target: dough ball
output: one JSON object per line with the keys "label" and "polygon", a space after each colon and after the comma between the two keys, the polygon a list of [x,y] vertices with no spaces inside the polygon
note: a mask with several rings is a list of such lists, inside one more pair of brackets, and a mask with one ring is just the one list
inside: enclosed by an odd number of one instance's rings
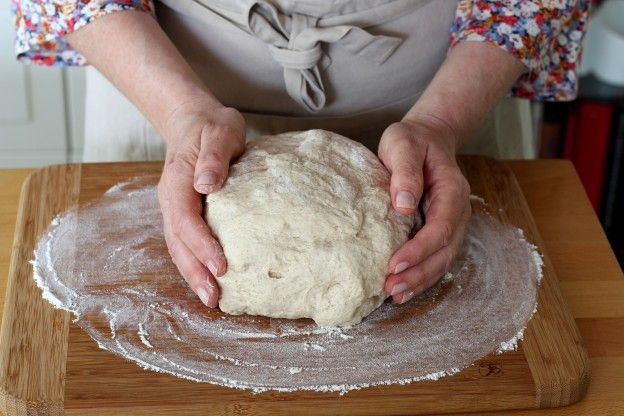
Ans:
{"label": "dough ball", "polygon": [[223,247],[228,264],[227,274],[217,279],[221,292],[219,305],[222,311],[232,314],[245,314],[282,318],[311,318],[320,326],[340,326],[358,323],[383,302],[386,296],[383,290],[388,260],[397,248],[405,242],[414,223],[414,217],[398,214],[392,209],[389,193],[390,175],[374,154],[362,145],[337,134],[321,129],[262,137],[249,143],[245,152],[230,169],[229,177],[221,190],[207,197],[206,220]]}

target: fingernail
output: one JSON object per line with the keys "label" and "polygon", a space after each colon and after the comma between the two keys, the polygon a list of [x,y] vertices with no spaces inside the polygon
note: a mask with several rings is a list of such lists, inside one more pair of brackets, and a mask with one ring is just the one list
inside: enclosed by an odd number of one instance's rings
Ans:
{"label": "fingernail", "polygon": [[206,288],[202,286],[199,286],[196,290],[196,292],[200,299],[204,305],[209,306],[210,295],[209,294]]}
{"label": "fingernail", "polygon": [[401,298],[400,304],[403,304],[407,302],[412,299],[415,293],[414,290],[403,295],[402,300]]}
{"label": "fingernail", "polygon": [[390,294],[392,296],[404,292],[408,287],[406,283],[402,282],[394,285]]}
{"label": "fingernail", "polygon": [[211,261],[210,260],[207,264],[207,266],[213,277],[217,277],[217,273],[218,269],[215,264]]}
{"label": "fingernail", "polygon": [[409,192],[405,191],[401,191],[397,194],[396,199],[396,206],[399,208],[406,208],[411,209],[416,208],[416,202],[414,196]]}
{"label": "fingernail", "polygon": [[402,272],[408,268],[409,267],[409,263],[404,261],[397,264],[394,271],[394,274],[397,274]]}
{"label": "fingernail", "polygon": [[197,185],[200,186],[208,186],[217,184],[218,179],[218,175],[214,172],[210,171],[206,172],[204,172],[199,175],[197,179]]}

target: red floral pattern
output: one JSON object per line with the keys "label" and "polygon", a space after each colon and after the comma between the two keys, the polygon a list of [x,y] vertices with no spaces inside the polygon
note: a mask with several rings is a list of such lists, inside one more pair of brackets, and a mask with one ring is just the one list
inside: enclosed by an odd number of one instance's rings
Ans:
{"label": "red floral pattern", "polygon": [[556,101],[572,100],[576,97],[578,80],[577,73],[581,49],[581,43],[586,27],[590,0],[460,0],[451,33],[453,46],[462,41],[478,41],[492,43],[506,50],[522,61],[528,69],[513,88],[512,92],[515,96],[532,99]]}
{"label": "red floral pattern", "polygon": [[[528,69],[511,91],[515,96],[542,100],[569,100],[575,98],[577,89],[577,68],[580,56],[581,44],[588,16],[589,0],[459,0],[455,20],[451,29],[451,47],[462,41],[477,41],[495,44],[522,60]],[[15,50],[19,60],[44,65],[85,65],[85,59],[64,40],[63,35],[78,29],[99,17],[115,11],[135,9],[154,14],[154,6],[152,0],[11,0],[16,30]]]}

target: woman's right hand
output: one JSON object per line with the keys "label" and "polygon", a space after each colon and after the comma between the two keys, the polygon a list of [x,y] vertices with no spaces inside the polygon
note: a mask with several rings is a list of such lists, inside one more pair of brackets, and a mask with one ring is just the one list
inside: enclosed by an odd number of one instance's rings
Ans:
{"label": "woman's right hand", "polygon": [[211,233],[202,217],[202,195],[218,190],[226,179],[230,161],[243,151],[245,139],[245,123],[239,111],[222,106],[197,76],[153,17],[147,13],[136,11],[125,11],[107,14],[65,36],[69,43],[116,86],[147,118],[167,143],[166,161],[158,188],[158,196],[164,221],[164,232],[169,251],[181,274],[205,305],[217,307],[219,295],[215,277],[225,274],[226,262],[222,249]]}
{"label": "woman's right hand", "polygon": [[173,111],[164,124],[164,132],[167,149],[163,171],[158,187],[158,197],[164,221],[164,233],[169,252],[179,271],[191,288],[206,306],[217,307],[219,298],[219,289],[215,278],[224,274],[227,267],[226,260],[220,245],[209,229],[203,217],[202,195],[219,190],[228,175],[230,161],[242,153],[245,142],[245,123],[241,114],[235,109],[204,102],[200,100],[186,103]]}

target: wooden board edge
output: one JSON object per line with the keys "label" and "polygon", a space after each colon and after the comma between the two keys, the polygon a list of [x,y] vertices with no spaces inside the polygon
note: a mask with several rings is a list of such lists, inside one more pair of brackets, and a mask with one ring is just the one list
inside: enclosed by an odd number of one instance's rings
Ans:
{"label": "wooden board edge", "polygon": [[[479,390],[473,388],[469,394],[459,395],[462,391],[461,384],[449,383],[445,391],[441,394],[437,383],[444,383],[455,377],[463,377],[462,383],[471,384],[473,380],[477,381],[482,380],[484,376],[478,372],[474,374],[461,373],[433,382],[423,390],[421,382],[402,387],[396,385],[370,388],[359,392],[352,392],[343,397],[327,396],[327,400],[341,400],[334,407],[328,406],[325,410],[326,414],[341,413],[335,410],[343,405],[343,409],[358,408],[354,413],[371,413],[380,414],[384,410],[370,411],[361,404],[368,399],[357,396],[361,393],[373,393],[373,398],[387,397],[397,393],[392,389],[398,387],[401,391],[389,406],[401,406],[401,410],[395,414],[442,414],[493,411],[510,411],[514,409],[530,409],[535,407],[536,387],[521,346],[518,351],[501,354],[492,353],[482,359],[493,363],[502,376],[498,379],[488,378],[492,384],[503,385],[508,374],[514,376],[514,395],[494,393],[492,387],[485,382],[479,385]],[[90,403],[84,403],[86,387],[83,391],[84,382],[93,375],[86,367],[74,364],[74,369],[79,368],[83,383],[78,379],[71,379],[78,376],[79,371],[69,371],[66,410],[68,414],[82,414],[89,405],[106,399],[105,394]],[[323,408],[313,403],[316,399],[310,400],[306,392],[294,392],[291,397],[285,393],[276,394],[271,398],[283,404],[268,411],[269,406],[263,408],[267,413],[276,414],[310,413],[314,411],[321,413]],[[114,183],[106,171],[107,164],[87,164],[83,170],[83,186],[87,185],[90,179],[98,179],[100,175],[105,175],[105,180],[98,180],[98,189],[89,191],[89,198],[95,197]],[[127,398],[121,405],[111,407],[107,404],[93,408],[92,413],[119,414],[138,414],[137,408],[147,412],[153,411],[150,405],[135,404],[131,398]],[[230,398],[222,400],[231,404],[219,411],[212,409],[215,414],[226,414],[247,409],[255,409],[258,414],[262,414],[261,410],[265,402],[242,396],[242,399]],[[469,409],[456,407],[443,410],[436,409],[440,400],[468,403]],[[78,333],[83,341],[91,342],[87,334],[74,326],[71,331],[77,337]],[[516,367],[507,366],[505,359],[509,354],[517,358]],[[516,189],[511,188],[513,181],[509,187],[516,196],[522,190],[516,185]],[[422,404],[416,411],[413,407],[420,399],[428,404]],[[498,165],[500,162],[487,158],[488,163]],[[225,392],[224,395],[237,395],[238,391],[234,393]],[[485,395],[486,399],[480,398],[481,391]],[[70,362],[76,355],[70,354]],[[92,392],[98,386],[91,386]],[[126,178],[115,177],[120,181]],[[192,412],[190,408],[183,411]],[[262,393],[269,396],[273,393]],[[128,403],[127,408],[122,404]],[[130,366],[135,364],[129,361]],[[351,407],[354,402],[356,407]],[[74,340],[71,345],[75,346]]]}
{"label": "wooden board edge", "polygon": [[18,398],[3,389],[0,388],[0,412],[5,415],[9,416],[16,415],[26,415],[31,416],[35,415],[48,416],[59,416],[64,415],[64,402],[32,402]]}
{"label": "wooden board edge", "polygon": [[[538,294],[538,304],[536,313],[528,323],[523,341],[523,350],[533,377],[536,389],[536,408],[552,407],[563,407],[580,401],[585,395],[588,389],[591,376],[591,368],[588,354],[575,321],[561,291],[558,278],[546,251],[544,243],[532,215],[527,215],[527,223],[531,229],[525,231],[530,242],[538,247],[543,259],[543,276]],[[500,165],[509,173],[510,179],[520,191],[522,190],[511,168],[501,163]],[[519,197],[521,212],[532,213],[522,192]],[[546,345],[537,341],[548,337],[552,341]],[[544,349],[546,346],[555,348],[551,350]],[[546,299],[551,299],[547,304]]]}
{"label": "wooden board edge", "polygon": [[[65,365],[70,316],[68,312],[54,309],[42,296],[32,277],[32,267],[29,262],[38,235],[46,228],[53,217],[77,201],[80,179],[80,165],[53,165],[33,172],[26,178],[21,190],[8,276],[3,317],[0,329],[0,410],[10,415],[63,414]],[[18,314],[11,305],[24,304],[26,298],[29,304],[28,313]],[[56,196],[49,199],[40,189],[48,190]],[[37,215],[28,216],[33,210]]]}
{"label": "wooden board edge", "polygon": [[[0,380],[0,406],[1,404],[0,410],[8,410],[8,406],[12,406],[10,414],[53,414],[58,410],[62,415],[63,402],[44,401],[38,400],[30,401],[22,397],[17,397],[13,394],[9,394],[5,388],[4,379]],[[538,389],[537,393],[543,397],[538,396],[536,403],[536,407],[544,407],[548,406],[546,398],[551,398],[552,402],[558,401],[554,406],[562,406],[573,403],[573,401],[564,404],[561,398],[557,399],[556,396],[562,396],[557,392],[561,391],[559,385],[555,384],[548,385],[548,380],[543,378],[538,386],[538,380],[535,381],[536,389]],[[535,230],[529,237],[530,241],[531,241],[539,246],[541,251],[545,252],[543,243],[539,237],[536,227],[531,217],[531,223]],[[555,283],[555,289],[560,296],[561,294],[555,275],[552,273],[550,281]],[[22,206],[22,202],[21,200],[24,196],[24,188],[31,179],[30,176],[25,182],[20,200],[20,206]],[[547,267],[553,268],[545,255],[545,271]],[[3,377],[4,373],[4,367],[0,364],[0,369],[2,369],[2,373],[0,373],[0,377]],[[1,335],[3,331],[0,334],[0,349],[2,346],[2,342],[4,339]],[[524,350],[528,347],[526,343],[530,337],[526,337],[525,340]],[[535,369],[531,367],[531,372],[535,380]],[[587,383],[589,379],[589,371],[587,370]],[[10,276],[9,283],[13,274],[11,271],[9,275]],[[517,182],[512,172],[513,181]],[[11,267],[13,267],[13,257],[11,260]],[[546,284],[546,276],[542,284]],[[528,357],[526,357],[530,365],[531,363]],[[20,219],[18,217],[18,224],[20,223]],[[16,227],[16,234],[18,231],[18,227]],[[564,301],[564,307],[567,308],[567,307]],[[533,361],[535,366],[537,361]],[[524,203],[529,207],[525,200]],[[573,321],[574,329],[576,326]],[[78,183],[79,179],[80,175],[78,175]],[[517,189],[521,189],[519,185]],[[524,200],[524,196],[520,197]],[[538,348],[538,346],[530,348]],[[14,408],[17,412],[13,412]],[[575,330],[578,334],[578,329]],[[585,388],[588,387],[586,383]],[[16,413],[21,411],[23,413]],[[585,368],[589,370],[589,367]]]}
{"label": "wooden board edge", "polygon": [[[526,329],[525,355],[536,384],[536,406],[541,408],[566,406],[581,401],[587,392],[591,378],[591,367],[588,353],[584,345],[576,323],[572,317],[562,293],[553,266],[544,252],[544,278],[541,284],[539,296],[541,308],[538,303],[537,319],[532,319]],[[544,337],[549,336],[555,349],[548,350],[537,341],[538,337],[533,335],[539,333]],[[543,374],[544,368],[551,367],[557,369],[555,383]],[[546,297],[551,301],[547,304],[541,301]],[[553,341],[555,334],[559,341]],[[543,243],[536,241],[542,248]]]}

